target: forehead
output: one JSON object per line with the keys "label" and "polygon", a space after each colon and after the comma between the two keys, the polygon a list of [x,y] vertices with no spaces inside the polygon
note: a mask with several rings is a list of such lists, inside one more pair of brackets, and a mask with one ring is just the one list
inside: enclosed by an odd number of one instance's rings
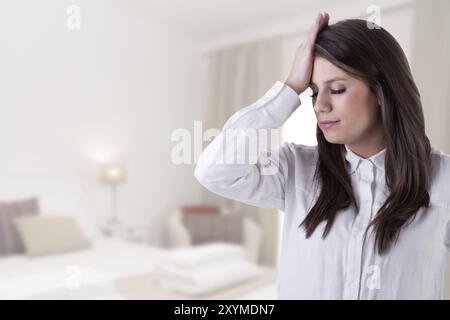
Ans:
{"label": "forehead", "polygon": [[325,59],[320,57],[314,58],[312,74],[311,80],[311,84],[319,85],[324,84],[328,81],[335,78],[343,79],[347,80],[351,80],[351,77],[343,70]]}

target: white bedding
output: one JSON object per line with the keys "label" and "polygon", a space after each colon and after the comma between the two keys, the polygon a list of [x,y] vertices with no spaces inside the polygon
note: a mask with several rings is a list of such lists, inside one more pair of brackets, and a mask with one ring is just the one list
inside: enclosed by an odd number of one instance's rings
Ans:
{"label": "white bedding", "polygon": [[98,298],[104,298],[107,291],[106,296],[112,298],[121,298],[113,289],[113,281],[130,275],[153,271],[158,262],[163,260],[165,256],[164,250],[148,246],[109,239],[97,239],[92,249],[42,257],[30,258],[24,255],[18,255],[0,258],[0,299],[56,298],[82,296],[94,290],[99,290],[103,292]]}
{"label": "white bedding", "polygon": [[[0,258],[0,299],[190,299],[190,296],[173,294],[158,287],[154,280],[158,266],[168,261],[168,250],[152,247],[147,245],[124,242],[119,240],[99,238],[95,240],[93,248],[81,251],[50,256],[31,258],[21,255],[4,257]],[[227,291],[218,292],[214,295],[207,296],[203,298],[237,298],[244,294],[250,294],[257,289],[274,283],[275,279],[275,274],[273,270],[266,269],[264,275],[252,283],[245,283],[241,287],[237,286]]]}

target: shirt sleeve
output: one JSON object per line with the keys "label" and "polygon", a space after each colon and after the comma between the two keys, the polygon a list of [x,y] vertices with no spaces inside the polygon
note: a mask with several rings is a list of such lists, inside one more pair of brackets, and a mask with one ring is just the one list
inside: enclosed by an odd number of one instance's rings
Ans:
{"label": "shirt sleeve", "polygon": [[288,170],[289,145],[285,143],[280,147],[270,150],[265,145],[266,137],[270,136],[270,129],[276,129],[280,128],[301,103],[298,94],[291,88],[278,80],[263,96],[254,103],[238,111],[227,120],[221,132],[205,149],[199,157],[194,173],[195,178],[206,188],[212,192],[231,199],[259,207],[270,208],[278,208],[284,211],[285,187]]}

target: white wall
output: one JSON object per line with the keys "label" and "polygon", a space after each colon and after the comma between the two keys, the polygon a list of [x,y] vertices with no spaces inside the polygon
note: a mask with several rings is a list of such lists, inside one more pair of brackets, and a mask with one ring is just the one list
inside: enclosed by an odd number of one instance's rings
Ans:
{"label": "white wall", "polygon": [[[3,46],[0,52],[0,144],[1,148],[0,167],[0,180],[9,182],[0,185],[0,200],[23,195],[43,194],[42,199],[42,210],[73,210],[64,199],[44,192],[42,186],[60,180],[60,186],[75,185],[84,192],[84,214],[93,220],[101,219],[109,213],[110,200],[108,190],[97,181],[97,172],[100,161],[122,161],[128,169],[128,182],[119,189],[119,214],[129,220],[137,219],[143,224],[149,224],[149,242],[163,245],[165,220],[170,210],[182,203],[200,200],[200,187],[192,177],[193,166],[174,166],[170,160],[171,132],[178,127],[192,128],[194,120],[202,118],[202,66],[196,43],[166,28],[154,24],[105,0],[87,1],[32,1],[18,0],[0,3],[0,38]],[[66,25],[68,4],[77,4],[81,9],[81,30],[69,30]]]}

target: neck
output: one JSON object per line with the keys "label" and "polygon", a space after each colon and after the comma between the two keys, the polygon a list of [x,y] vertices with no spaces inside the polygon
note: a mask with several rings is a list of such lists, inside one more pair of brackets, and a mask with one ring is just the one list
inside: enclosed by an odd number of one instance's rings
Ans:
{"label": "neck", "polygon": [[346,144],[347,146],[352,152],[365,159],[370,157],[376,154],[385,148],[385,146],[384,139],[380,138],[382,139],[376,139],[372,141],[368,141],[366,140],[363,142],[358,143]]}
{"label": "neck", "polygon": [[385,148],[385,146],[383,145],[375,147],[365,146],[358,147],[357,145],[356,147],[353,145],[347,145],[348,148],[354,153],[364,159],[369,158],[374,155],[376,154]]}
{"label": "neck", "polygon": [[379,125],[369,132],[363,137],[353,142],[346,145],[352,152],[365,159],[370,157],[376,154],[385,148],[385,141],[383,131],[380,122]]}

